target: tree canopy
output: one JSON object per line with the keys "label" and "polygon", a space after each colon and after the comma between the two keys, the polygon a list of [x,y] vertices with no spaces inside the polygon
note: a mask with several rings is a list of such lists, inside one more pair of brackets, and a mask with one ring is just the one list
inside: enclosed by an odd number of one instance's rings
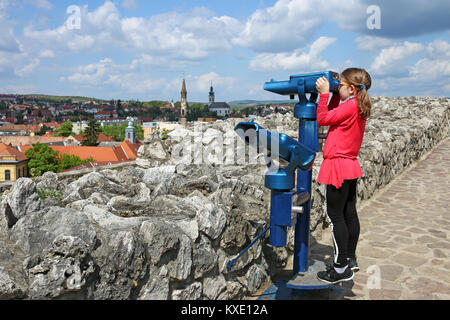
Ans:
{"label": "tree canopy", "polygon": [[69,121],[61,124],[60,128],[56,129],[54,132],[54,136],[59,137],[67,137],[73,134],[72,129],[73,131],[73,123],[70,121]]}
{"label": "tree canopy", "polygon": [[58,158],[59,152],[55,151],[48,146],[40,143],[35,143],[37,144],[33,144],[33,148],[30,149],[25,152],[25,155],[30,159],[28,163],[29,171],[32,176],[40,176],[49,171],[58,172],[59,168],[58,162]]}
{"label": "tree canopy", "polygon": [[91,156],[89,159],[80,159],[78,156],[66,154],[61,154],[45,144],[35,143],[32,148],[26,151],[25,155],[30,159],[28,165],[30,174],[33,176],[40,176],[47,172],[51,171],[56,173],[83,164],[94,161]]}
{"label": "tree canopy", "polygon": [[95,119],[89,119],[87,127],[84,131],[84,140],[82,141],[82,145],[85,146],[96,146],[98,145],[97,140],[98,142],[98,134],[101,132],[100,125]]}
{"label": "tree canopy", "polygon": [[75,167],[89,162],[94,162],[94,159],[91,157],[87,159],[82,159],[74,155],[64,154],[59,157],[59,171],[61,171]]}

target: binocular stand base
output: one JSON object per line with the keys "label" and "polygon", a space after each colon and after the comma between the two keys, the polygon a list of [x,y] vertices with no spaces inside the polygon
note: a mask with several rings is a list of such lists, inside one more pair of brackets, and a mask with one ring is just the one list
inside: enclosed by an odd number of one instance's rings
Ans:
{"label": "binocular stand base", "polygon": [[333,284],[329,284],[324,282],[317,279],[317,273],[321,271],[326,271],[326,265],[323,261],[311,260],[309,263],[309,269],[305,272],[296,274],[286,285],[286,287],[293,289],[305,290],[324,289],[328,288],[333,286]]}

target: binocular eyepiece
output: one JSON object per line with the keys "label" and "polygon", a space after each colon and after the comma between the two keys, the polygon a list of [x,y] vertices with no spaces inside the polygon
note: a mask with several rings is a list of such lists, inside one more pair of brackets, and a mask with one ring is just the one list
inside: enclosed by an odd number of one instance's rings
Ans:
{"label": "binocular eyepiece", "polygon": [[272,80],[265,83],[264,90],[276,93],[282,95],[290,95],[292,100],[294,95],[303,95],[307,93],[313,94],[318,93],[316,87],[316,83],[319,78],[324,77],[329,81],[330,85],[330,92],[338,92],[340,83],[340,76],[337,72],[328,71],[326,72],[313,73],[307,74],[289,76],[291,78],[287,81],[276,81]]}
{"label": "binocular eyepiece", "polygon": [[315,158],[315,152],[309,148],[303,145],[288,135],[276,132],[271,132],[263,128],[252,119],[248,122],[242,122],[236,125],[235,130],[238,135],[249,145],[257,148],[258,153],[267,150],[270,154],[271,158],[280,158],[290,163],[287,167],[276,171],[270,170],[266,173],[265,186],[270,189],[275,190],[291,190],[295,185],[294,173],[296,169],[307,170],[311,168]]}

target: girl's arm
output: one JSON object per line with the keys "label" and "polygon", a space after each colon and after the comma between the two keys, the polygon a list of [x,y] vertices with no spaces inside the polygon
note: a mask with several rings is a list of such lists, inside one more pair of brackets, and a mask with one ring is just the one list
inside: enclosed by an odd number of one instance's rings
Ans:
{"label": "girl's arm", "polygon": [[328,105],[328,110],[330,111],[339,106],[340,102],[340,95],[337,93],[333,93],[332,97],[329,104]]}
{"label": "girl's arm", "polygon": [[328,107],[329,93],[321,94],[320,97],[317,110],[317,119],[319,126],[330,126],[337,125],[341,123],[352,116],[352,109],[351,105],[346,103],[342,104],[338,109],[336,106],[336,101],[339,102],[335,97],[339,97],[339,95],[334,95],[330,103],[330,107]]}

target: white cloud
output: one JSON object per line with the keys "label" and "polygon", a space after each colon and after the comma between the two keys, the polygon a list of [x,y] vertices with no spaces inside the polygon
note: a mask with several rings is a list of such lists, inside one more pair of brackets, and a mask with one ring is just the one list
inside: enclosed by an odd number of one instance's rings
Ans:
{"label": "white cloud", "polygon": [[286,52],[297,48],[306,46],[313,38],[324,21],[335,21],[342,28],[347,29],[354,28],[355,24],[362,22],[361,16],[354,14],[366,8],[357,0],[347,0],[344,7],[341,0],[279,0],[271,7],[257,11],[250,16],[240,34],[233,39],[233,43],[241,46],[246,47],[258,52]]}
{"label": "white cloud", "polygon": [[360,42],[360,50],[375,50],[374,45],[378,48],[393,45],[382,39],[400,38],[407,36],[414,36],[439,31],[444,31],[450,29],[450,22],[448,15],[450,4],[448,0],[425,1],[421,0],[399,1],[385,1],[374,3],[380,7],[381,21],[381,30],[372,30],[367,28],[367,20],[370,16],[367,12],[367,8],[374,4],[373,0],[348,0],[344,3],[340,0],[278,0],[273,6],[255,11],[248,19],[239,35],[233,38],[233,43],[253,50],[257,52],[284,52],[306,46],[313,38],[324,22],[334,22],[343,30],[347,30],[366,35],[376,43]]}
{"label": "white cloud", "polygon": [[86,85],[98,85],[102,83],[109,75],[109,74],[115,70],[116,66],[110,58],[105,58],[96,63],[78,67],[78,72],[66,78],[61,79],[69,82]]}
{"label": "white cloud", "polygon": [[7,8],[10,4],[10,1],[8,0],[0,0],[0,18],[3,18],[5,14],[5,12]]}
{"label": "white cloud", "polygon": [[450,58],[450,44],[446,41],[442,39],[438,39],[427,45],[426,49],[427,55],[431,58],[435,58],[437,57],[442,58],[447,57],[445,58]]}
{"label": "white cloud", "polygon": [[167,82],[165,79],[143,79],[138,75],[131,73],[127,74],[119,75],[114,75],[110,76],[106,82],[107,83],[120,88],[124,90],[129,94],[143,94],[152,92],[156,92],[164,89]]}
{"label": "white cloud", "polygon": [[446,77],[450,77],[450,62],[447,60],[433,60],[426,58],[418,61],[410,71],[410,75],[420,78],[424,81],[435,80]]}
{"label": "white cloud", "polygon": [[24,45],[19,40],[16,36],[13,27],[15,22],[8,19],[8,9],[14,2],[7,0],[0,0],[0,30],[3,30],[0,33],[0,72],[8,77],[12,77],[16,76],[23,77],[28,75],[39,65],[40,61],[36,58],[32,58],[32,56],[26,53]]}
{"label": "white cloud", "polygon": [[188,14],[173,13],[157,15],[149,19],[137,18],[126,18],[122,20],[122,30],[126,43],[139,50],[159,55],[164,55],[168,54],[172,56],[189,60],[204,59],[211,55],[230,50],[232,45],[229,40],[239,27],[239,23],[236,19],[224,16],[222,17],[211,17],[209,11],[202,9],[197,9]]}
{"label": "white cloud", "polygon": [[376,75],[393,75],[402,76],[409,71],[408,70],[405,60],[406,60],[416,55],[420,52],[424,50],[424,46],[422,44],[405,41],[403,44],[391,46],[391,47],[381,50],[380,54],[376,57],[370,68],[371,72]]}
{"label": "white cloud", "polygon": [[149,79],[147,74],[139,72],[134,72],[132,66],[134,62],[129,65],[125,64],[117,64],[110,58],[105,58],[97,62],[86,65],[79,66],[76,72],[66,77],[61,77],[60,81],[70,83],[81,86],[95,86],[101,88],[105,87],[126,90],[127,93],[145,93],[154,91],[159,89],[163,89],[167,83],[165,79]]}
{"label": "white cloud", "polygon": [[[79,66],[74,73],[66,77],[61,77],[60,81],[73,84],[79,87],[90,87],[94,86],[99,90],[109,90],[116,93],[124,92],[128,95],[139,94],[143,94],[147,95],[156,93],[160,96],[179,96],[182,79],[178,78],[170,80],[153,76],[151,72],[145,72],[153,69],[153,67],[143,66],[136,67],[138,61],[145,61],[151,65],[153,62],[151,56],[144,56],[135,59],[129,64],[118,64],[109,58],[105,58],[97,62],[85,65]],[[210,72],[205,74],[185,76],[188,84],[188,92],[193,95],[204,94],[206,98],[209,90],[211,80],[215,88],[221,88],[218,90],[224,94],[231,92],[236,88],[237,78],[232,77],[222,76],[215,72]]]}
{"label": "white cloud", "polygon": [[20,52],[20,43],[16,37],[15,37],[13,29],[9,27],[3,25],[3,23],[0,23],[0,27],[2,27],[2,32],[0,35],[0,51],[15,52]]}
{"label": "white cloud", "polygon": [[305,72],[326,69],[329,67],[329,63],[325,61],[321,55],[326,48],[336,42],[337,38],[324,37],[320,37],[311,45],[308,52],[304,52],[302,53],[300,49],[295,50],[291,53],[265,53],[257,55],[250,63],[249,68],[255,71],[270,71],[282,69],[283,70],[290,71]]}
{"label": "white cloud", "polygon": [[366,51],[374,51],[394,45],[394,41],[390,39],[381,37],[373,36],[364,36],[362,37],[356,37],[355,41],[358,45],[357,49],[359,50]]}
{"label": "white cloud", "polygon": [[47,49],[43,49],[45,50],[41,50],[39,56],[42,58],[54,58],[56,57],[55,53],[51,50]]}
{"label": "white cloud", "polygon": [[0,88],[0,92],[15,94],[26,94],[37,93],[38,91],[38,87],[32,84],[25,84],[23,85],[9,85],[5,88]]}
{"label": "white cloud", "polygon": [[211,55],[230,50],[232,46],[230,40],[238,31],[240,27],[238,20],[226,16],[216,17],[208,10],[204,8],[194,9],[190,12],[180,13],[176,12],[154,15],[147,19],[139,17],[122,17],[114,2],[106,1],[105,3],[93,11],[89,11],[87,5],[81,9],[81,30],[73,30],[64,24],[54,29],[37,30],[31,25],[24,28],[24,34],[25,38],[32,40],[35,45],[42,45],[56,52],[74,52],[89,50],[103,51],[114,49],[133,50],[150,55],[171,57],[172,61],[178,59],[193,60],[205,59]]}
{"label": "white cloud", "polygon": [[214,87],[220,87],[229,90],[233,89],[238,80],[237,78],[233,77],[222,77],[215,72],[210,72],[205,74],[197,76],[192,76],[188,77],[189,82],[193,85],[193,90],[200,92],[207,92],[209,91],[211,80]]}
{"label": "white cloud", "polygon": [[243,29],[238,36],[233,39],[233,43],[243,47],[247,47],[255,51],[264,52],[277,52],[291,50],[294,48],[304,46],[309,40],[313,32],[319,27],[321,20],[317,15],[311,13],[314,9],[314,4],[310,1],[293,1],[279,0],[274,6],[262,10],[258,10],[250,16]]}
{"label": "white cloud", "polygon": [[427,45],[426,52],[426,57],[416,62],[414,66],[410,70],[410,74],[414,79],[431,82],[434,81],[445,83],[449,83],[450,79],[450,43],[442,39],[438,39]]}
{"label": "white cloud", "polygon": [[[396,96],[404,94],[415,95],[422,95],[447,96],[450,94],[449,86],[450,80],[450,66],[449,53],[448,49],[450,45],[446,40],[438,39],[421,48],[425,51],[425,57],[408,65],[405,61],[400,62],[397,68],[402,70],[403,72],[396,73],[396,66],[391,66],[392,70],[388,74],[385,69],[382,74],[376,74],[373,78],[374,87],[385,92],[390,92]],[[402,56],[392,50],[391,53],[397,57]],[[411,50],[411,54],[413,54],[414,50]],[[389,69],[387,65],[383,67]]]}
{"label": "white cloud", "polygon": [[31,62],[23,66],[17,66],[14,68],[14,72],[17,76],[22,77],[28,76],[28,75],[32,74],[35,69],[40,65],[40,60],[36,58],[34,58]]}

